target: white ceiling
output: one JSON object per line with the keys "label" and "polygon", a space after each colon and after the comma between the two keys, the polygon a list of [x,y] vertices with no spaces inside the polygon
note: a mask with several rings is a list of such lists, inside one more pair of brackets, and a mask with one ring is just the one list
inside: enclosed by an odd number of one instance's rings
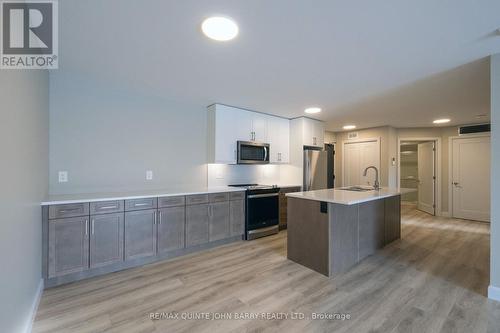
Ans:
{"label": "white ceiling", "polygon": [[[302,116],[304,107],[319,106],[324,110],[317,118],[328,121],[328,129],[337,130],[347,123],[355,123],[359,128],[386,125],[401,127],[429,126],[436,117],[451,117],[453,124],[477,122],[476,114],[489,114],[489,66],[488,55],[500,52],[500,36],[495,32],[500,26],[500,1],[496,0],[412,0],[357,1],[313,0],[229,0],[225,1],[195,0],[114,0],[98,1],[60,0],[60,72],[82,74],[115,85],[177,100],[184,100],[204,106],[217,102],[289,117]],[[203,19],[214,14],[222,14],[235,18],[241,33],[235,41],[223,43],[210,41],[200,33],[200,24]]]}

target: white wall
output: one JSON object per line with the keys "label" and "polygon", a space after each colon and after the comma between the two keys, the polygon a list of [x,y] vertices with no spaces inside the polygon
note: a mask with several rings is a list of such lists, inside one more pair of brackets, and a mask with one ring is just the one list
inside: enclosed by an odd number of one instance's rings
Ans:
{"label": "white wall", "polygon": [[1,153],[0,174],[0,210],[2,214],[0,220],[0,268],[0,332],[24,332],[31,323],[31,314],[41,287],[41,211],[40,202],[46,198],[48,187],[48,105],[48,75],[47,71],[27,70],[1,70],[0,75],[0,149]]}
{"label": "white wall", "polygon": [[[184,186],[205,186],[207,177],[207,112],[205,107],[182,102],[172,101],[113,86],[72,73],[65,73],[60,70],[50,75],[50,190],[51,194],[153,189]],[[60,170],[69,171],[69,183],[58,183],[57,175]],[[153,170],[154,176],[153,181],[146,181],[145,176],[146,170]]]}
{"label": "white wall", "polygon": [[[492,177],[491,184],[491,189],[492,193],[491,198],[492,215],[491,222],[491,238],[490,269],[490,280],[489,297],[494,298],[500,301],[500,204],[500,177]],[[500,53],[491,57],[491,104],[492,130],[492,160],[491,170],[500,170]]]}

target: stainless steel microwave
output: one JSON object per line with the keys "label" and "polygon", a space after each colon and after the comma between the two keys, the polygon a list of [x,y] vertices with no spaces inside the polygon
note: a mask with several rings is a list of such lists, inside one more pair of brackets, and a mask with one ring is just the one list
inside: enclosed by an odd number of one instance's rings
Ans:
{"label": "stainless steel microwave", "polygon": [[269,164],[270,149],[270,145],[266,143],[262,143],[245,141],[237,141],[237,164]]}

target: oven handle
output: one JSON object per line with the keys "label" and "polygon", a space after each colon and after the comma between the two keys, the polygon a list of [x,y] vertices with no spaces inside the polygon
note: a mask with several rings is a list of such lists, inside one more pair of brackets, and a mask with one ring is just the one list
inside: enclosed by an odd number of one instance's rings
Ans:
{"label": "oven handle", "polygon": [[269,197],[279,196],[279,193],[271,193],[267,194],[262,194],[250,195],[249,194],[248,199],[256,198],[260,198]]}

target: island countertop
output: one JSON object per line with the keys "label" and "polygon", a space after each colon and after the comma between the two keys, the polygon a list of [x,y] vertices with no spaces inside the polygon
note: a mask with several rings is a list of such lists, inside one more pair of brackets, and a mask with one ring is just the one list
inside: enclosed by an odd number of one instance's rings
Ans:
{"label": "island countertop", "polygon": [[336,204],[351,205],[400,195],[408,192],[408,189],[400,188],[392,188],[382,187],[379,191],[373,190],[359,192],[346,190],[341,188],[333,189],[313,190],[315,191],[298,192],[286,194],[287,197],[332,203]]}

